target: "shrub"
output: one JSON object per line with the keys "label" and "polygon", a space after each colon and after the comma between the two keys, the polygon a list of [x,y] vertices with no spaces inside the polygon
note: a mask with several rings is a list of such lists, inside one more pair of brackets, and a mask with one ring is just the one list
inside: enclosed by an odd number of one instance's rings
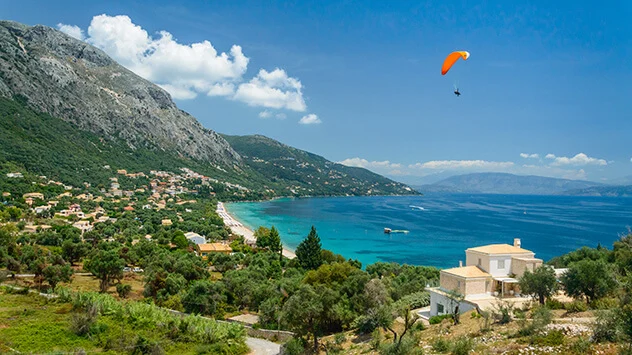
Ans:
{"label": "shrub", "polygon": [[511,315],[513,311],[513,304],[506,302],[499,302],[496,306],[492,313],[495,320],[500,324],[507,324],[512,320]]}
{"label": "shrub", "polygon": [[292,338],[282,346],[282,353],[285,355],[301,355],[305,352],[305,348],[304,344],[302,340],[298,338]]}
{"label": "shrub", "polygon": [[444,338],[438,338],[433,341],[432,345],[432,349],[435,351],[444,353],[450,350],[450,344],[448,340]]}
{"label": "shrub", "polygon": [[581,355],[587,354],[591,352],[592,345],[590,341],[587,339],[583,337],[579,337],[576,341],[571,344],[570,348],[572,352],[576,354]]}
{"label": "shrub", "polygon": [[346,341],[346,335],[343,333],[337,333],[339,334],[335,334],[334,338],[334,342],[336,345],[340,345],[345,343]]}
{"label": "shrub", "polygon": [[444,319],[452,319],[452,314],[445,314],[441,315],[437,315],[429,318],[429,323],[432,324],[437,324],[441,323]]}
{"label": "shrub", "polygon": [[474,340],[466,336],[461,336],[454,341],[451,347],[451,355],[467,355],[473,350],[474,346]]}
{"label": "shrub", "polygon": [[545,306],[552,310],[560,310],[565,309],[565,304],[560,301],[556,299],[551,299],[553,298],[549,299],[545,302]]}
{"label": "shrub", "polygon": [[480,329],[481,333],[487,332],[491,330],[491,322],[492,316],[491,312],[487,311],[481,311],[481,316],[483,321],[480,324]]}
{"label": "shrub", "polygon": [[618,340],[619,336],[618,330],[619,326],[619,319],[616,312],[612,310],[608,310],[606,311],[600,311],[594,324],[593,325],[593,333],[592,337],[593,341],[597,343],[602,342],[614,342]]}
{"label": "shrub", "polygon": [[619,303],[617,299],[611,298],[605,298],[601,299],[595,300],[590,303],[590,307],[591,309],[600,310],[604,310],[613,309],[617,307]]}
{"label": "shrub", "polygon": [[372,333],[372,336],[370,342],[370,346],[372,350],[378,350],[380,347],[381,343],[381,339],[382,337],[380,332],[379,329],[375,329]]}
{"label": "shrub", "polygon": [[546,335],[542,335],[531,338],[530,342],[532,345],[549,346],[558,346],[563,344],[565,339],[564,333],[560,330],[550,330]]}
{"label": "shrub", "polygon": [[418,346],[418,339],[414,337],[410,337],[402,340],[401,343],[391,343],[385,346],[380,349],[380,355],[423,355],[423,350]]}
{"label": "shrub", "polygon": [[85,311],[73,314],[71,318],[71,329],[76,335],[83,336],[89,334],[92,327],[96,321],[98,316],[98,311],[96,306],[90,306]]}
{"label": "shrub", "polygon": [[565,304],[565,309],[566,309],[568,313],[573,313],[584,312],[588,310],[588,307],[585,302],[578,301],[574,301]]}
{"label": "shrub", "polygon": [[128,284],[122,284],[120,283],[116,285],[116,289],[119,296],[119,297],[123,298],[127,298],[131,292],[132,287]]}
{"label": "shrub", "polygon": [[525,320],[520,320],[520,328],[518,331],[518,336],[534,336],[540,334],[551,321],[552,317],[551,311],[547,307],[543,306],[538,306],[540,307],[536,307],[532,313],[532,317],[531,321]]}

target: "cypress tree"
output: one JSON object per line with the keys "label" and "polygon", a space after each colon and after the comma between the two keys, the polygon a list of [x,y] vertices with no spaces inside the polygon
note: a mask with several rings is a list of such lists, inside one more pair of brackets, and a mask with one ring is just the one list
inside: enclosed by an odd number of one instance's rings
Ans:
{"label": "cypress tree", "polygon": [[323,263],[322,259],[321,250],[321,242],[319,237],[314,226],[312,226],[309,235],[297,246],[296,253],[299,263],[304,269],[313,270],[318,268]]}

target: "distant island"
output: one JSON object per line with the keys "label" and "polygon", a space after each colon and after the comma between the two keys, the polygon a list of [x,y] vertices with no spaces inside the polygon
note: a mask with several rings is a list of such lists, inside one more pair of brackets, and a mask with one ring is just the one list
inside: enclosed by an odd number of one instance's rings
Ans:
{"label": "distant island", "polygon": [[420,193],[473,193],[496,194],[517,194],[540,195],[594,195],[598,191],[615,191],[623,187],[618,187],[610,186],[595,182],[578,180],[563,179],[529,175],[518,175],[506,173],[473,173],[469,174],[453,176],[435,183],[415,187]]}

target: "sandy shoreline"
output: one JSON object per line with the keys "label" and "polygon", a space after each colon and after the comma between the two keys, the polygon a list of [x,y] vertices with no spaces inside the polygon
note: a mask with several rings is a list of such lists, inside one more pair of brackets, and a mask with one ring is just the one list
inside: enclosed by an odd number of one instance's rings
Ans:
{"label": "sandy shoreline", "polygon": [[[218,202],[216,211],[223,220],[225,225],[229,226],[234,233],[238,234],[243,236],[246,243],[248,244],[252,244],[256,243],[256,238],[253,231],[245,226],[239,221],[230,214],[222,202]],[[296,257],[293,251],[289,250],[284,245],[282,253],[285,257],[292,259]]]}

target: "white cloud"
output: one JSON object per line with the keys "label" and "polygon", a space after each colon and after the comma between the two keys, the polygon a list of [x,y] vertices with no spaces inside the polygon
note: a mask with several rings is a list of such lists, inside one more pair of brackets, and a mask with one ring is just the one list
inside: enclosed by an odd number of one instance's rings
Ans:
{"label": "white cloud", "polygon": [[225,82],[221,83],[217,83],[213,85],[207,93],[208,96],[229,96],[233,94],[235,90],[234,84]]}
{"label": "white cloud", "polygon": [[555,159],[556,157],[554,154],[550,154],[550,153],[546,155],[545,158],[548,159]]}
{"label": "white cloud", "polygon": [[539,155],[535,153],[533,154],[524,153],[520,153],[520,157],[527,159],[531,158],[536,159],[540,158],[539,157]]}
{"label": "white cloud", "polygon": [[632,156],[630,159],[630,162],[632,162]]}
{"label": "white cloud", "polygon": [[384,169],[399,169],[403,166],[398,163],[392,163],[388,160],[384,161],[369,161],[362,158],[357,157],[353,158],[349,158],[337,163],[348,166],[355,167],[369,168]]}
{"label": "white cloud", "polygon": [[277,68],[270,72],[263,69],[260,70],[256,77],[252,78],[249,82],[240,84],[233,98],[236,100],[244,102],[252,106],[258,106],[279,109],[285,109],[302,112],[307,109],[302,93],[302,84],[298,79],[289,77],[284,70]]}
{"label": "white cloud", "polygon": [[268,118],[272,116],[272,112],[268,111],[269,110],[265,110],[261,112],[257,115],[261,118]]}
{"label": "white cloud", "polygon": [[76,39],[80,40],[84,40],[85,38],[83,31],[81,28],[75,25],[70,25],[59,23],[58,22],[57,27],[57,28],[62,32]]}
{"label": "white cloud", "polygon": [[590,157],[583,153],[580,153],[571,158],[565,157],[555,157],[551,165],[555,166],[570,165],[577,166],[592,165],[596,165],[603,166],[608,164],[606,160]]}
{"label": "white cloud", "polygon": [[302,117],[299,121],[300,124],[310,125],[311,124],[319,124],[323,122],[318,118],[319,117],[315,114],[309,114],[307,115]]}
{"label": "white cloud", "polygon": [[[251,106],[290,110],[304,112],[307,108],[302,91],[302,85],[298,78],[291,77],[282,69],[277,68],[271,72],[261,69],[255,77],[246,82],[244,78],[250,59],[244,55],[241,45],[233,45],[228,52],[219,52],[208,40],[189,44],[180,43],[172,34],[166,31],[159,31],[155,36],[150,34],[140,26],[133,23],[127,15],[111,16],[103,14],[93,17],[88,30],[87,42],[101,49],[122,65],[144,78],[162,87],[176,99],[193,99],[200,94],[223,97],[243,102]],[[83,31],[78,27],[59,23],[58,28],[76,38],[83,39]],[[278,113],[274,116],[279,119],[284,119],[286,114]]]}
{"label": "white cloud", "polygon": [[282,113],[274,113],[268,110],[265,110],[261,112],[257,115],[261,118],[269,118],[274,117],[277,119],[282,120],[286,118],[287,117],[286,114]]}
{"label": "white cloud", "polygon": [[478,160],[443,160],[441,161],[431,161],[409,165],[409,168],[418,169],[443,169],[447,170],[466,169],[470,169],[474,168],[479,169],[502,169],[511,167],[515,164],[512,162],[501,162]]}
{"label": "white cloud", "polygon": [[179,43],[168,31],[160,31],[155,39],[142,28],[136,24],[126,15],[110,16],[104,14],[93,17],[88,30],[88,42],[102,49],[120,63],[137,74],[161,86],[171,93],[175,99],[191,99],[202,93],[214,96],[228,96],[234,92],[234,82],[241,80],[250,59],[244,55],[240,46],[234,44],[228,53],[219,53],[208,40],[188,45]]}

